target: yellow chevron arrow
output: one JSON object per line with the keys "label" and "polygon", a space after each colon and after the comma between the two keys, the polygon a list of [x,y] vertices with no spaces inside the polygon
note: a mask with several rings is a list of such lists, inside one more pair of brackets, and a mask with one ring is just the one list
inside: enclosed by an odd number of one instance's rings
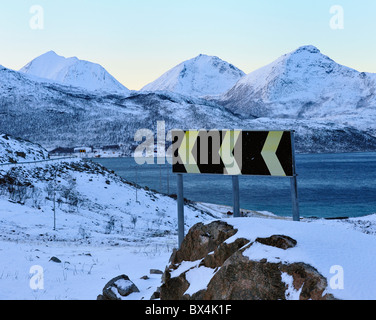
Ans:
{"label": "yellow chevron arrow", "polygon": [[283,135],[284,131],[269,131],[268,135],[262,150],[261,154],[272,176],[286,176],[284,171],[276,154],[278,147]]}
{"label": "yellow chevron arrow", "polygon": [[198,167],[194,157],[192,153],[192,150],[196,142],[197,138],[199,134],[199,131],[186,131],[179,149],[178,153],[186,169],[187,173],[200,173],[200,171]]}
{"label": "yellow chevron arrow", "polygon": [[[224,174],[231,175],[241,175],[241,169],[240,169],[236,160],[233,154],[233,151],[236,143],[241,133],[241,131],[227,131],[223,139],[219,152],[225,166],[224,170]],[[233,139],[230,138],[233,137]]]}

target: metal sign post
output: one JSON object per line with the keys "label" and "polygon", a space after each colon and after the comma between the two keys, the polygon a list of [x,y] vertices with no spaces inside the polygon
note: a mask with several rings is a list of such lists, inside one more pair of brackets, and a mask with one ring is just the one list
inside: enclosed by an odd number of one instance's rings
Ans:
{"label": "metal sign post", "polygon": [[231,130],[176,130],[172,132],[173,149],[173,172],[177,174],[178,189],[177,194],[178,206],[179,248],[184,238],[184,209],[183,186],[183,174],[216,174],[232,176],[233,206],[233,217],[240,217],[239,190],[239,175],[267,176],[280,177],[289,177],[291,185],[292,213],[294,222],[300,220],[295,162],[294,132],[285,130],[277,131],[253,131]]}
{"label": "metal sign post", "polygon": [[178,239],[179,249],[184,239],[184,205],[183,184],[183,174],[177,174],[177,197],[178,217]]}
{"label": "metal sign post", "polygon": [[236,217],[240,217],[240,206],[239,187],[239,177],[236,175],[232,176],[232,180],[233,198],[233,216]]}
{"label": "metal sign post", "polygon": [[291,191],[292,203],[292,207],[293,221],[300,221],[300,217],[298,201],[297,182],[297,177],[296,175],[292,177],[291,178]]}
{"label": "metal sign post", "polygon": [[297,176],[296,172],[295,161],[295,134],[293,131],[291,134],[292,158],[292,161],[293,175],[290,179],[291,189],[292,205],[292,209],[293,221],[300,221],[299,205],[298,200]]}

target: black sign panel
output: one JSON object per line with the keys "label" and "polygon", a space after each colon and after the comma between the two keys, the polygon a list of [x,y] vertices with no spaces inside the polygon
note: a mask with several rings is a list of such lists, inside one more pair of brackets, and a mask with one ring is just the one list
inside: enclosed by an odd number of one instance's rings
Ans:
{"label": "black sign panel", "polygon": [[198,173],[234,175],[294,176],[293,162],[292,139],[292,135],[290,131],[253,131],[231,130],[197,130],[181,131],[177,130],[172,132],[173,168],[173,173]]}

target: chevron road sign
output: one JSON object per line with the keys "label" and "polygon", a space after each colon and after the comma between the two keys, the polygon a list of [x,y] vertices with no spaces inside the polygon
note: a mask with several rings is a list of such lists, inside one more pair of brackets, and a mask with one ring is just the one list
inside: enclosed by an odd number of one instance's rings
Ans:
{"label": "chevron road sign", "polygon": [[236,130],[232,131],[226,130],[223,131],[213,130],[208,131],[204,130],[195,131],[192,130],[188,131],[173,131],[173,173],[200,173],[213,174],[236,175],[290,176],[294,176],[293,163],[293,157],[291,137],[291,131],[244,131]]}
{"label": "chevron road sign", "polygon": [[253,131],[231,130],[174,130],[172,136],[173,172],[177,174],[178,224],[179,248],[184,238],[184,208],[183,185],[183,174],[215,174],[232,176],[234,217],[240,217],[239,194],[239,175],[252,175],[290,178],[293,214],[293,221],[300,221],[298,201],[297,184],[295,166],[294,131]]}

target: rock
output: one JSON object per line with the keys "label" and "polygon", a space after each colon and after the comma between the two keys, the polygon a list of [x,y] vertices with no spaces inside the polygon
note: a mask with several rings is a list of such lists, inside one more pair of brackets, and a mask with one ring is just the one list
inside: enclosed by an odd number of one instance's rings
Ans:
{"label": "rock", "polygon": [[154,292],[150,298],[150,300],[155,300],[160,298],[160,292]]}
{"label": "rock", "polygon": [[172,278],[168,277],[168,280],[163,283],[161,287],[160,295],[160,299],[163,300],[178,300],[182,299],[185,292],[189,287],[189,283],[185,278],[185,273],[184,273],[178,277],[176,277]]}
{"label": "rock", "polygon": [[209,283],[204,298],[211,300],[284,300],[285,287],[281,280],[281,275],[277,264],[263,263],[252,261],[243,256],[241,252],[237,252],[230,257],[213,277]]}
{"label": "rock", "polygon": [[222,266],[225,261],[233,254],[242,247],[250,242],[249,240],[242,238],[237,238],[234,242],[227,244],[229,243],[223,243],[218,246],[214,251],[214,253],[210,254],[209,254],[203,259],[201,263],[203,266],[215,269],[216,268]]}
{"label": "rock", "polygon": [[[245,238],[234,238],[233,242],[225,240],[236,234],[237,230],[223,221],[215,221],[207,225],[200,223],[191,228],[185,238],[179,250],[175,250],[171,256],[170,263],[163,274],[160,295],[160,300],[180,300],[184,299],[195,300],[284,300],[297,297],[302,300],[324,300],[335,299],[331,294],[324,294],[328,284],[326,279],[313,267],[304,263],[293,263],[269,262],[266,257],[258,260],[251,260],[243,254],[246,249],[252,246],[255,242],[274,247],[284,250],[289,250],[297,245],[297,241],[286,235],[274,235],[264,238],[256,238],[254,243]],[[190,295],[185,293],[190,286],[185,274],[194,268],[204,268],[213,268],[213,276],[209,279],[206,289],[202,289]],[[184,268],[181,273],[176,272],[172,278],[172,272],[179,269],[183,261],[198,261],[190,269]]]}
{"label": "rock", "polygon": [[197,224],[192,227],[184,239],[179,250],[173,253],[171,259],[171,263],[176,264],[185,261],[193,261],[204,258],[209,253],[216,249],[219,245],[232,236],[238,231],[224,221],[215,221],[207,225],[200,223]]}
{"label": "rock", "polygon": [[156,269],[150,269],[150,274],[158,274],[162,275],[163,273],[163,271]]}
{"label": "rock", "polygon": [[160,297],[160,287],[157,288],[157,289],[152,295],[150,299],[151,300],[159,299]]}
{"label": "rock", "polygon": [[288,274],[293,277],[293,285],[295,290],[301,290],[300,296],[300,300],[332,300],[334,299],[333,295],[329,294],[323,294],[327,286],[327,279],[320,274],[316,269],[309,265],[304,263],[294,263],[287,265],[282,265],[280,269]]}
{"label": "rock", "polygon": [[49,261],[52,261],[57,263],[61,263],[61,260],[54,256],[52,257],[51,257]]}
{"label": "rock", "polygon": [[125,275],[121,275],[112,279],[104,286],[102,295],[97,296],[97,300],[121,300],[122,298],[127,296],[134,292],[140,292],[139,290],[135,285],[129,278],[129,277]]}
{"label": "rock", "polygon": [[229,258],[211,280],[203,297],[206,300],[285,300],[289,297],[286,296],[287,286],[282,280],[282,273],[284,272],[293,277],[293,286],[295,291],[300,291],[299,300],[330,300],[334,297],[329,294],[322,295],[327,286],[327,281],[317,270],[307,264],[301,263],[286,264],[278,263],[272,263],[264,261],[252,261],[242,255],[241,252],[237,252]]}
{"label": "rock", "polygon": [[295,240],[290,237],[283,235],[273,235],[267,238],[257,238],[255,241],[265,245],[272,246],[286,250],[286,249],[290,248],[295,247],[297,243],[296,240]]}
{"label": "rock", "polygon": [[151,279],[146,275],[143,276],[139,279],[146,280]]}

